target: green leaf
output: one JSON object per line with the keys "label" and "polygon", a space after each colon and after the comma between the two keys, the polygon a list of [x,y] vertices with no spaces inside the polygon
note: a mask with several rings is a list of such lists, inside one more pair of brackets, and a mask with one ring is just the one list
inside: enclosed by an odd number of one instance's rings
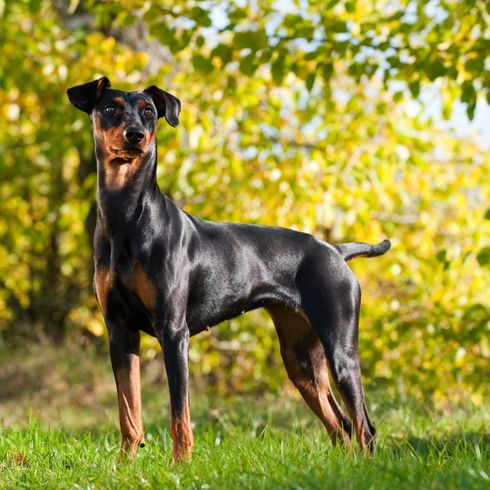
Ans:
{"label": "green leaf", "polygon": [[193,34],[193,31],[189,29],[185,29],[181,34],[179,39],[178,37],[178,49],[177,49],[172,52],[176,52],[184,50],[189,44]]}
{"label": "green leaf", "polygon": [[484,71],[484,69],[485,61],[483,57],[476,57],[478,58],[473,58],[466,61],[465,66],[465,70],[470,73],[480,74],[480,73]]}
{"label": "green leaf", "polygon": [[486,267],[490,267],[490,246],[487,246],[480,250],[477,255],[477,260],[480,265]]}
{"label": "green leaf", "polygon": [[442,263],[446,263],[447,259],[447,250],[443,249],[441,249],[441,250],[437,252],[436,257],[438,261]]}
{"label": "green leaf", "polygon": [[246,9],[234,6],[233,6],[227,11],[228,19],[235,24],[239,21],[248,17],[248,13]]}
{"label": "green leaf", "polygon": [[155,21],[155,19],[158,19],[161,13],[161,10],[159,6],[155,5],[151,5],[146,11],[143,16],[143,21],[146,22],[151,23]]}
{"label": "green leaf", "polygon": [[271,70],[272,77],[274,81],[277,85],[281,84],[284,78],[285,74],[285,57],[283,56],[278,56],[274,62],[272,63]]}
{"label": "green leaf", "polygon": [[333,32],[338,33],[348,32],[347,23],[343,21],[335,21],[330,24],[325,26],[325,30],[328,32],[329,31]]}
{"label": "green leaf", "polygon": [[202,72],[207,73],[211,72],[213,70],[213,66],[209,59],[200,54],[197,54],[192,57],[191,61],[195,69]]}
{"label": "green leaf", "polygon": [[189,14],[190,17],[197,22],[200,26],[205,27],[210,27],[211,25],[211,20],[210,20],[208,11],[198,6],[194,6],[191,10]]}
{"label": "green leaf", "polygon": [[202,47],[204,45],[205,41],[204,37],[201,35],[199,35],[196,39],[196,46],[198,47]]}
{"label": "green leaf", "polygon": [[355,80],[359,80],[364,71],[362,66],[360,64],[353,62],[348,68],[348,72]]}
{"label": "green leaf", "polygon": [[403,91],[398,91],[393,94],[393,100],[396,102],[401,102],[399,101],[403,100],[403,95],[404,97]]}
{"label": "green leaf", "polygon": [[408,85],[408,87],[411,93],[414,98],[417,98],[420,92],[420,81],[418,80],[412,80]]}
{"label": "green leaf", "polygon": [[453,107],[453,99],[452,97],[448,99],[450,100],[446,100],[443,105],[442,109],[442,113],[443,117],[447,120],[451,118]]}
{"label": "green leaf", "polygon": [[446,72],[446,69],[444,65],[441,60],[436,60],[430,64],[428,68],[428,74],[429,80],[433,81],[439,77],[444,76]]}
{"label": "green leaf", "polygon": [[269,62],[271,58],[273,53],[272,49],[265,49],[263,50],[262,50],[259,57],[260,63],[265,64]]}
{"label": "green leaf", "polygon": [[473,119],[476,106],[477,96],[476,91],[471,80],[466,80],[462,85],[461,100],[467,104],[467,113],[470,120]]}
{"label": "green leaf", "polygon": [[254,51],[267,47],[268,43],[268,39],[264,29],[260,29],[255,31],[244,31],[236,32],[234,36],[233,43],[235,48],[239,50],[248,48]]}
{"label": "green leaf", "polygon": [[250,46],[251,33],[248,31],[239,31],[241,32],[236,32],[233,39],[233,44],[235,48],[239,50],[249,48]]}
{"label": "green leaf", "polygon": [[29,0],[29,10],[31,14],[35,14],[39,12],[40,8],[41,8],[42,0]]}
{"label": "green leaf", "polygon": [[240,65],[240,70],[244,75],[251,76],[254,74],[257,68],[256,64],[254,62],[256,58],[254,53],[253,52],[251,53],[241,60]]}
{"label": "green leaf", "polygon": [[155,37],[161,44],[170,48],[172,46],[176,44],[175,34],[174,30],[169,28],[163,23],[154,23],[150,28],[150,32],[151,36]]}
{"label": "green leaf", "polygon": [[333,64],[329,62],[325,63],[323,63],[319,68],[324,79],[328,80],[332,77],[334,70]]}
{"label": "green leaf", "polygon": [[316,72],[310,72],[307,76],[305,82],[307,90],[311,91],[314,85],[315,80],[316,76]]}
{"label": "green leaf", "polygon": [[313,60],[317,58],[319,53],[318,54],[318,50],[314,50],[316,51],[312,51],[305,54],[304,59],[307,61]]}
{"label": "green leaf", "polygon": [[211,52],[211,58],[215,57],[219,57],[223,62],[225,64],[229,63],[231,61],[232,57],[232,48],[229,46],[224,44],[220,44],[214,48]]}
{"label": "green leaf", "polygon": [[133,25],[135,21],[136,17],[135,15],[129,12],[121,12],[118,17],[119,24],[124,27],[129,27]]}
{"label": "green leaf", "polygon": [[296,14],[289,13],[285,15],[284,20],[284,25],[288,27],[292,27],[294,28],[300,23],[304,20],[301,16]]}
{"label": "green leaf", "polygon": [[475,92],[472,81],[471,80],[467,80],[463,82],[461,89],[461,101],[467,103],[475,96]]}
{"label": "green leaf", "polygon": [[468,119],[473,120],[476,107],[476,97],[469,102],[468,101],[467,110]]}
{"label": "green leaf", "polygon": [[355,8],[356,6],[354,1],[347,1],[345,4],[345,8],[347,12],[351,13],[355,11]]}

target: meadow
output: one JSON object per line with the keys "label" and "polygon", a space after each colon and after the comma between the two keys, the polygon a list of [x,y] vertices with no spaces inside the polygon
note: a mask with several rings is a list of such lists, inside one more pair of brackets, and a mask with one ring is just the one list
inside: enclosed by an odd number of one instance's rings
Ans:
{"label": "meadow", "polygon": [[146,444],[137,454],[134,461],[116,465],[119,438],[115,392],[109,361],[91,351],[62,350],[47,347],[36,356],[31,348],[3,354],[0,363],[0,383],[5,387],[7,379],[14,380],[0,397],[0,488],[75,488],[79,489],[126,488],[181,488],[204,489],[287,488],[378,489],[382,488],[457,489],[482,489],[490,484],[490,417],[485,411],[467,407],[448,407],[439,410],[404,400],[386,400],[381,393],[366,391],[371,410],[378,429],[378,444],[375,458],[366,458],[356,449],[347,454],[342,448],[332,446],[321,425],[301,401],[289,390],[259,394],[243,393],[217,396],[204,386],[191,390],[191,406],[195,437],[195,446],[192,462],[177,464],[170,462],[171,442],[168,427],[168,401],[163,369],[156,360],[143,365],[143,398]]}

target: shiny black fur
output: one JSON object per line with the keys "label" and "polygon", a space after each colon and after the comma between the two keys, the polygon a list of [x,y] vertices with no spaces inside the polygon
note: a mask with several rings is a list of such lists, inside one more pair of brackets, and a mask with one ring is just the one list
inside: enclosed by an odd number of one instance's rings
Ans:
{"label": "shiny black fur", "polygon": [[[345,261],[359,255],[374,256],[383,254],[390,246],[387,240],[375,246],[362,243],[330,245],[308,234],[283,228],[202,221],[186,213],[160,192],[156,179],[157,148],[155,139],[147,150],[137,171],[119,189],[111,190],[105,185],[104,152],[96,132],[95,137],[98,164],[97,219],[94,247],[95,269],[109,271],[110,277],[105,316],[109,331],[114,366],[124,366],[128,353],[137,353],[139,341],[138,329],[154,336],[161,342],[168,377],[173,418],[179,418],[183,412],[188,395],[188,337],[245,312],[261,307],[281,306],[292,314],[299,312],[305,316],[324,348],[331,373],[346,403],[359,418],[366,442],[374,449],[374,429],[366,412],[360,377],[357,342],[360,295],[358,283]],[[139,129],[149,134],[155,132],[157,118],[164,116],[171,125],[177,126],[181,103],[174,97],[154,87],[141,92],[125,92],[111,89],[106,78],[71,88],[68,95],[74,105],[98,120],[100,130],[105,131],[120,127]],[[137,262],[150,282],[155,301],[154,308],[149,308],[123,278],[129,275]],[[120,161],[114,155],[112,162],[130,166],[132,152],[138,154],[137,148],[128,141]],[[117,97],[125,103],[117,108],[116,113],[106,114],[106,107]],[[154,110],[151,118],[142,115],[143,101]]]}

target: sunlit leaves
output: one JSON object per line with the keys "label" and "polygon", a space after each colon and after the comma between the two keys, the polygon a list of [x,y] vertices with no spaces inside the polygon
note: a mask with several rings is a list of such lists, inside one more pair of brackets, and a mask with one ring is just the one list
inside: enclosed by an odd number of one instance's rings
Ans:
{"label": "sunlit leaves", "polygon": [[[489,45],[481,37],[487,25],[488,13],[483,10],[483,2],[476,2],[469,6],[455,0],[427,8],[414,4],[396,6],[388,2],[385,6],[345,0],[330,2],[331,8],[314,2],[298,7],[291,6],[283,12],[271,1],[261,2],[260,8],[252,4],[238,5],[232,0],[208,10],[191,2],[174,3],[172,8],[157,7],[151,2],[135,2],[142,12],[144,21],[148,23],[151,34],[174,53],[185,50],[195,33],[199,33],[198,40],[199,56],[210,57],[206,38],[213,49],[215,44],[228,46],[229,51],[222,59],[225,65],[233,58],[239,62],[241,72],[252,77],[261,64],[269,64],[274,82],[280,86],[284,80],[284,67],[290,67],[296,73],[309,73],[308,87],[313,87],[313,73],[319,73],[325,66],[333,67],[332,60],[341,58],[347,66],[347,72],[358,82],[364,75],[371,77],[375,74],[382,77],[385,84],[390,80],[402,80],[407,82],[411,95],[417,98],[423,85],[442,77],[450,81],[449,87],[458,87],[462,76],[474,83],[474,95],[464,85],[458,94],[467,104],[467,114],[473,118],[477,93],[489,94],[489,80],[483,65]],[[210,70],[212,65],[199,58],[201,69]],[[314,62],[306,68],[301,59]],[[268,49],[272,50],[272,55],[262,56]],[[219,27],[213,24],[212,19],[218,20]],[[318,57],[319,49],[323,50],[323,55]],[[331,96],[326,89],[324,96]],[[107,2],[115,9],[113,2]],[[190,24],[185,30],[181,27]]]}
{"label": "sunlit leaves", "polygon": [[[454,100],[461,99],[472,117],[480,93],[489,96],[484,56],[482,5],[447,2],[438,18],[425,5],[336,1],[307,3],[304,8],[279,10],[275,2],[231,2],[218,3],[129,0],[125,2],[73,2],[74,8],[61,19],[49,2],[9,2],[0,34],[3,55],[0,65],[0,200],[0,279],[0,330],[9,335],[22,325],[53,325],[53,316],[76,338],[75,331],[101,335],[101,320],[91,293],[89,230],[95,189],[92,135],[88,118],[69,107],[64,91],[68,86],[106,74],[117,88],[136,89],[155,83],[181,98],[183,110],[178,131],[160,124],[158,178],[161,188],[187,210],[202,218],[294,227],[331,241],[392,239],[393,249],[384,258],[351,263],[365,291],[360,336],[364,377],[408,396],[422,396],[424,389],[440,395],[441,380],[455,388],[450,397],[483,390],[481,380],[488,367],[490,349],[484,334],[488,326],[490,203],[489,152],[475,146],[470,136],[462,142],[427,119],[414,99],[421,97],[431,80],[440,92],[445,116],[449,118]],[[256,312],[192,341],[191,366],[222,388],[253,389],[263,386],[280,386],[286,380],[271,322]],[[144,340],[145,355],[154,355],[157,344]],[[394,90],[388,82],[398,81]]]}

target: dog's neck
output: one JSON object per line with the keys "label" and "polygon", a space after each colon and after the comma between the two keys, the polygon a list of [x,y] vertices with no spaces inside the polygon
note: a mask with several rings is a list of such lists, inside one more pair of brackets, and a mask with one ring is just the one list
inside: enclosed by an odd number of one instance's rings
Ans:
{"label": "dog's neck", "polygon": [[95,150],[97,162],[97,219],[101,221],[102,225],[113,233],[121,232],[138,219],[147,203],[161,193],[156,180],[157,158],[157,147],[155,141],[146,153],[133,156],[122,157],[109,152],[98,144],[96,138]]}

